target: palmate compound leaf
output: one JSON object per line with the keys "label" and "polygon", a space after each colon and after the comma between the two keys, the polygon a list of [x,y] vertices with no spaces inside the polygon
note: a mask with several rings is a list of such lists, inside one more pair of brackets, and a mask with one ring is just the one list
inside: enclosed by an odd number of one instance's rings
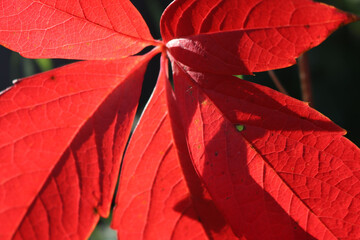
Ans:
{"label": "palmate compound leaf", "polygon": [[118,58],[134,54],[140,51],[147,46],[157,44],[150,34],[145,22],[140,14],[129,0],[20,0],[0,0],[0,44],[21,54],[26,57],[35,58],[58,58],[96,60],[111,59]]}
{"label": "palmate compound leaf", "polygon": [[[332,182],[331,178],[325,180],[323,175],[314,177],[311,173],[306,173],[315,179],[297,185],[296,179],[304,180],[299,176],[290,171],[290,178],[277,169],[282,167],[280,161],[287,159],[286,163],[295,163],[296,154],[288,151],[292,147],[287,145],[279,152],[267,152],[264,144],[261,137],[271,135],[267,132],[255,131],[260,136],[244,135],[249,128],[246,121],[239,123],[237,119],[223,114],[227,107],[232,108],[216,98],[218,106],[206,112],[205,117],[209,112],[212,117],[207,118],[212,122],[206,124],[207,128],[203,135],[214,139],[215,143],[218,139],[217,132],[222,137],[238,140],[237,144],[247,151],[237,152],[232,148],[230,152],[226,152],[226,157],[235,167],[239,172],[235,172],[235,176],[227,182],[221,178],[222,174],[221,168],[228,162],[217,161],[219,168],[199,164],[196,159],[204,160],[213,155],[197,155],[208,152],[201,151],[201,145],[192,145],[198,135],[194,132],[194,139],[189,138],[190,132],[186,132],[193,163],[213,198],[214,202],[223,213],[237,234],[249,238],[261,239],[283,237],[293,236],[300,239],[316,237],[329,239],[333,236],[340,236],[347,234],[358,235],[358,227],[355,223],[351,233],[349,224],[357,222],[357,198],[348,206],[349,210],[345,212],[346,216],[338,219],[341,226],[334,224],[335,220],[326,218],[330,214],[321,211],[327,208],[333,211],[339,211],[334,213],[330,213],[331,217],[341,213],[340,201],[344,200],[343,207],[347,198],[336,194],[334,185],[344,192],[349,193],[349,197],[355,195],[357,190],[357,178],[347,178],[343,176],[350,176],[348,171],[335,180],[339,180],[339,186]],[[252,72],[287,66],[294,62],[293,58],[309,48],[318,44],[332,31],[340,25],[352,21],[355,17],[340,12],[330,7],[303,0],[283,1],[266,0],[262,1],[239,1],[231,0],[214,2],[202,0],[196,1],[186,0],[182,1],[175,1],[167,10],[161,22],[161,29],[169,51],[177,61],[189,65],[181,67],[189,70],[200,70],[204,72],[231,74],[240,73],[244,74]],[[139,15],[129,2],[124,0],[118,1],[113,5],[114,1],[102,1],[103,5],[97,5],[99,1],[46,1],[46,5],[40,1],[14,1],[2,0],[0,11],[0,24],[5,27],[0,36],[0,43],[21,52],[27,56],[38,57],[56,57],[88,59],[94,59],[115,58],[134,53],[151,44],[156,44],[150,36],[142,20],[138,17],[133,18]],[[5,210],[18,212],[9,216],[15,219],[21,215],[21,209],[27,209],[31,205],[20,204],[29,201],[26,197],[40,191],[40,195],[32,203],[27,216],[19,222],[21,229],[14,234],[21,239],[21,232],[33,233],[49,235],[56,237],[62,236],[77,237],[71,233],[63,234],[62,229],[57,226],[62,226],[65,232],[72,232],[70,228],[77,228],[83,233],[81,237],[88,235],[88,230],[94,225],[90,223],[83,225],[78,223],[79,216],[66,209],[61,209],[57,212],[59,204],[56,203],[54,196],[69,196],[58,194],[65,192],[71,195],[72,188],[65,184],[56,184],[59,182],[63,183],[69,179],[73,170],[81,169],[76,173],[84,174],[84,178],[76,182],[87,187],[85,193],[96,198],[97,190],[88,191],[95,185],[87,182],[95,181],[91,177],[92,169],[86,160],[78,169],[76,164],[68,167],[69,161],[85,158],[88,160],[88,155],[94,156],[93,151],[101,152],[98,147],[95,149],[87,146],[92,146],[96,143],[100,146],[105,146],[113,150],[112,146],[120,146],[109,138],[104,138],[102,143],[98,142],[98,132],[90,133],[91,129],[87,129],[88,124],[85,124],[79,133],[75,138],[87,138],[81,134],[89,135],[89,140],[79,146],[78,139],[74,139],[74,143],[68,142],[69,149],[63,152],[62,165],[58,163],[52,171],[55,177],[42,182],[50,188],[37,188],[31,185],[27,179],[18,181],[19,186],[25,189],[25,200],[12,197],[11,200],[16,200],[13,204],[18,204],[18,208],[10,208],[0,211],[3,216]],[[211,90],[201,90],[195,85],[182,91],[178,81],[178,101],[181,112],[185,114],[184,125],[186,130],[192,129],[192,125],[200,123],[195,118],[190,120],[192,112],[186,108],[192,105],[185,106],[185,100],[190,100],[181,96],[184,92],[191,93],[193,87],[201,98],[208,98],[215,102],[216,95],[211,94]],[[236,200],[244,200],[244,205],[226,204],[232,198],[227,196],[223,199],[229,186],[238,186],[244,179],[251,183],[250,192],[244,191],[242,187],[234,189]],[[34,149],[30,148],[23,151],[7,152],[7,154],[30,154],[38,154],[36,147],[46,146],[59,152],[59,146],[50,142],[44,143],[38,140]],[[18,166],[14,164],[10,169],[15,175],[9,177],[5,171],[2,172],[7,180],[16,182],[16,178],[26,178],[26,175],[17,175],[15,169],[23,171],[30,171],[39,166]],[[89,199],[83,203],[77,203],[79,211],[83,211],[85,215],[89,214],[89,210],[94,208]],[[332,135],[342,139],[339,128],[331,124],[326,124],[325,129],[337,132]],[[193,74],[192,78],[203,85],[203,73]],[[107,213],[101,206],[106,205],[102,198],[96,208],[96,212]],[[35,182],[41,182],[42,173],[34,171],[32,176]],[[329,184],[332,194],[337,195],[315,196],[318,192],[326,192]],[[261,170],[267,169],[261,174],[257,174],[258,169],[253,167],[253,162],[260,162]],[[91,119],[87,122],[100,122],[101,115],[87,116]],[[250,158],[240,158],[244,161],[235,162],[230,160],[236,160],[239,154],[248,154]],[[3,201],[1,205],[8,204],[9,199],[0,192],[0,201]],[[238,114],[246,120],[254,120],[249,117],[254,116],[243,112]],[[357,162],[352,162],[351,159],[343,163],[350,165],[357,171]],[[62,215],[64,219],[69,216],[75,221],[60,221],[56,216]],[[12,221],[5,221],[1,219],[6,229],[11,229]],[[323,180],[327,185],[319,190],[317,179]],[[289,195],[294,196],[289,207],[285,206],[287,202],[285,198]],[[221,124],[221,131],[214,130],[211,125],[215,123]],[[35,12],[42,16],[47,14],[51,18],[33,18]],[[28,158],[32,160],[43,161],[41,163],[46,165],[43,160],[44,156]],[[129,124],[117,124],[119,131],[127,132],[120,127],[124,126],[129,127]],[[314,169],[323,170],[326,162],[320,159],[321,166]],[[253,224],[243,219],[260,221],[261,225]],[[74,198],[60,198],[59,202],[70,201]],[[32,114],[27,115],[38,121],[43,120]],[[288,189],[280,193],[288,193],[283,195],[275,195],[281,191],[280,187]],[[286,158],[270,156],[274,153],[278,155],[285,154]],[[336,173],[340,173],[336,166],[329,166]],[[26,143],[29,139],[19,137],[21,143]],[[50,221],[51,225],[43,226],[43,220]],[[352,149],[357,153],[357,149],[350,144],[348,152]],[[259,200],[260,194],[260,204],[253,203],[251,199]],[[51,109],[46,111],[54,118],[54,113]],[[258,180],[262,177],[275,177],[270,182],[268,178]],[[110,184],[103,184],[102,190],[107,189]],[[245,4],[237,9],[233,3],[240,4]],[[41,154],[51,154],[51,151],[40,151]],[[27,235],[31,238],[43,238],[36,235]],[[102,126],[100,130],[106,132],[109,128]],[[207,174],[207,170],[214,171],[215,175]],[[41,111],[36,107],[28,112]],[[105,103],[103,111],[110,111]],[[223,94],[228,94],[229,89],[223,89]],[[245,11],[245,14],[239,14],[239,8]],[[48,210],[45,214],[41,213],[42,208]],[[333,152],[334,163],[338,160]],[[307,165],[303,164],[306,171],[310,169]],[[277,9],[285,11],[278,15]],[[259,217],[259,212],[264,214],[264,218]],[[56,120],[64,124],[59,116]],[[61,170],[67,171],[65,175],[61,174]],[[95,219],[99,216],[90,216],[90,219]],[[219,152],[215,151],[214,156],[219,156]],[[310,22],[300,22],[307,18]],[[248,92],[249,97],[254,97],[252,93]],[[294,184],[291,186],[285,185],[289,182]],[[347,182],[353,180],[353,186]],[[35,52],[28,50],[35,47]],[[251,169],[251,176],[246,170]],[[328,202],[335,203],[335,208]],[[284,22],[290,24],[290,26],[283,25]],[[233,49],[234,41],[238,43]],[[130,94],[129,89],[123,93]],[[349,145],[347,141],[343,140],[345,145]],[[7,182],[0,178],[2,184]],[[287,132],[290,136],[293,129]],[[293,19],[301,21],[293,23]],[[228,83],[227,87],[235,87]],[[49,170],[52,166],[44,166]],[[260,93],[265,90],[260,87]],[[206,106],[206,101],[200,101]],[[91,144],[87,145],[88,141],[93,141]],[[120,157],[121,151],[116,151]],[[234,153],[234,158],[228,155]],[[311,185],[316,185],[314,191]],[[239,215],[240,210],[246,210]],[[245,161],[250,160],[249,166]],[[194,61],[194,54],[198,61]],[[222,99],[227,99],[222,95],[220,94]],[[52,193],[55,188],[57,194]],[[55,218],[48,218],[48,216],[55,216]],[[7,188],[10,194],[12,189]],[[64,129],[70,127],[66,124]],[[238,221],[237,216],[243,221]],[[26,113],[22,117],[26,119]],[[311,140],[311,136],[305,137]],[[222,151],[228,149],[222,147]],[[180,152],[186,153],[186,149]],[[251,158],[251,152],[255,157]],[[240,176],[246,176],[242,180]],[[98,15],[99,10],[103,13]],[[276,144],[272,143],[274,149]],[[194,146],[199,147],[197,151]],[[309,153],[303,151],[304,155]],[[4,161],[3,165],[9,163]],[[64,159],[71,159],[67,162]],[[92,206],[86,209],[83,207]],[[272,7],[277,4],[277,8]],[[311,8],[306,9],[306,5]],[[55,30],[53,35],[51,30]],[[68,33],[73,34],[68,37]],[[62,34],[60,38],[57,34]],[[179,74],[175,77],[179,79]],[[82,98],[85,93],[81,93]],[[231,122],[236,119],[236,123]],[[281,132],[286,132],[283,128]],[[255,144],[260,143],[260,147]],[[324,207],[326,203],[330,205]],[[304,217],[304,213],[309,218]],[[285,231],[275,231],[280,229]],[[97,27],[92,28],[93,24]],[[278,165],[273,166],[274,162]],[[266,25],[257,25],[263,23]],[[279,46],[279,49],[273,46]],[[109,155],[102,152],[103,155]],[[34,165],[39,163],[35,161]],[[218,172],[220,177],[216,176]],[[120,145],[124,144],[123,140]],[[247,2],[249,6],[245,6]],[[281,57],[283,53],[285,57]],[[277,100],[281,100],[281,96]],[[314,149],[310,148],[310,152]],[[56,225],[56,228],[51,228]]]}
{"label": "palmate compound leaf", "polygon": [[290,66],[295,63],[295,58],[309,49],[318,45],[335,30],[341,25],[357,20],[357,17],[321,3],[316,3],[310,0],[186,0],[182,1],[176,0],[165,10],[161,20],[161,32],[170,52],[175,59],[195,71],[228,75],[245,74]]}
{"label": "palmate compound leaf", "polygon": [[176,99],[186,132],[188,146],[194,167],[208,190],[214,202],[232,227],[235,233],[248,239],[360,239],[360,151],[356,146],[344,137],[345,131],[333,123],[327,118],[311,108],[307,104],[265,87],[232,77],[184,71],[180,63],[173,62]]}
{"label": "palmate compound leaf", "polygon": [[148,54],[147,56],[131,57],[113,61],[87,61],[76,63],[22,80],[0,95],[0,239],[84,239],[89,236],[100,216],[108,216],[118,174],[121,157],[129,134],[140,95],[144,72],[148,61],[154,54]]}
{"label": "palmate compound leaf", "polygon": [[[180,119],[177,115],[174,104],[173,93],[165,72],[167,61],[162,57],[162,65],[157,85],[152,97],[131,139],[124,159],[113,218],[112,227],[118,230],[118,239],[155,239],[159,240],[178,239],[237,239],[213,203],[207,192],[203,187],[192,165],[188,152],[183,132],[177,128],[180,124],[176,123],[172,131],[169,111],[172,111],[173,120]],[[174,133],[176,137],[176,142],[173,138]]]}

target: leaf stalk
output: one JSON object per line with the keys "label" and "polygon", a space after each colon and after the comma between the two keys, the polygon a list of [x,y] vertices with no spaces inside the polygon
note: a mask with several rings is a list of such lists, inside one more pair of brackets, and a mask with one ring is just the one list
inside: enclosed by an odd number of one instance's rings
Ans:
{"label": "leaf stalk", "polygon": [[289,95],[286,89],[284,88],[279,79],[273,70],[269,70],[268,73],[270,77],[279,91],[284,94]]}
{"label": "leaf stalk", "polygon": [[305,52],[298,58],[298,62],[299,74],[301,88],[302,96],[302,100],[309,103],[310,106],[313,106],[314,102],[313,101],[312,86],[310,69],[309,62],[309,56],[307,52]]}

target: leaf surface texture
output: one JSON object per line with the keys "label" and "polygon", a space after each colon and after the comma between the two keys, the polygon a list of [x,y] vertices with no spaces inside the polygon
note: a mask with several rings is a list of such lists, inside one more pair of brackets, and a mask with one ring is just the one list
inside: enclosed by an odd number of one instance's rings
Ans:
{"label": "leaf surface texture", "polygon": [[[187,136],[188,146],[194,167],[208,190],[213,200],[238,235],[243,235],[248,239],[340,239],[349,237],[354,240],[360,236],[359,220],[360,188],[359,176],[360,164],[360,153],[358,148],[343,136],[346,132],[304,103],[262,86],[232,77],[186,72],[178,65],[174,63],[175,90],[180,113]],[[206,84],[200,86],[196,83],[200,77]]]}
{"label": "leaf surface texture", "polygon": [[127,0],[38,0],[1,0],[0,23],[0,44],[22,54],[23,56],[31,58],[61,58],[91,60],[99,60],[119,58],[137,53],[145,47],[156,43],[154,42],[145,23],[140,14],[132,4]]}
{"label": "leaf surface texture", "polygon": [[340,26],[356,20],[356,16],[341,11],[333,7],[307,0],[251,0],[247,1],[229,0],[186,0],[184,1],[174,1],[165,11],[161,20],[161,32],[172,56],[188,68],[195,71],[227,75],[246,74],[291,66],[295,63],[295,59],[302,53],[319,44],[335,30]]}
{"label": "leaf surface texture", "polygon": [[72,238],[87,238],[100,217],[108,216],[119,169],[121,157],[128,137],[140,94],[143,76],[149,56],[144,57],[133,57],[111,62],[87,61],[77,63],[21,80],[0,96],[0,124],[2,128],[0,139],[0,213],[1,239],[57,239],[61,236]]}

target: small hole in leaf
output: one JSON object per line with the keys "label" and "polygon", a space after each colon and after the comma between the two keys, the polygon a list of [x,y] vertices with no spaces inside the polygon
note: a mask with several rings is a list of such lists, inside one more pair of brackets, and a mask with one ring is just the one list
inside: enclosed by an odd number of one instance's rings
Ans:
{"label": "small hole in leaf", "polygon": [[50,80],[55,80],[55,76],[53,75],[51,75],[50,78]]}
{"label": "small hole in leaf", "polygon": [[98,215],[99,214],[97,208],[95,206],[93,209],[93,213],[96,215]]}
{"label": "small hole in leaf", "polygon": [[235,126],[238,132],[239,131],[240,132],[244,130],[245,128],[245,126],[243,125],[238,124],[236,125]]}

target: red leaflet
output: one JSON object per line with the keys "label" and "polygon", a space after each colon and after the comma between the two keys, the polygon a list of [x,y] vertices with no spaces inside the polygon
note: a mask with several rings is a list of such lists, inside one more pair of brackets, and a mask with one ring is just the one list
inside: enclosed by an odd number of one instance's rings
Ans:
{"label": "red leaflet", "polygon": [[[164,69],[166,61],[163,61],[163,65],[155,92],[135,131],[130,143],[124,160],[112,225],[118,232],[119,239],[208,239],[206,232],[211,235],[213,239],[230,239],[234,237],[220,213],[216,210],[210,198],[206,199],[206,191],[201,186],[187,153],[186,145],[180,145],[185,152],[181,153],[180,157],[188,162],[186,169],[187,181],[195,195],[190,197],[177,154],[177,147],[174,143],[171,131],[170,121],[166,99],[165,85],[166,77]],[[200,217],[205,229],[197,219]],[[172,92],[171,87],[167,86],[168,90]],[[184,135],[178,137],[184,138]]]}
{"label": "red leaflet", "polygon": [[[206,188],[202,182],[193,166],[187,145],[186,138],[186,134],[182,125],[182,114],[179,114],[172,88],[170,93],[168,86],[167,90],[167,94],[173,134],[180,162],[187,185],[189,189],[191,200],[200,220],[204,227],[210,239],[217,239],[222,240],[229,239],[238,239],[234,234],[221,212],[217,208],[214,203]],[[244,236],[242,239],[245,240]]]}
{"label": "red leaflet", "polygon": [[[194,166],[204,182],[215,203],[224,214],[236,233],[250,239],[337,239],[349,237],[354,240],[360,238],[360,174],[360,150],[343,136],[344,131],[328,119],[305,104],[268,88],[231,77],[200,74],[187,74],[175,63],[174,72],[177,101],[187,133],[188,144]],[[199,77],[210,84],[199,86],[194,83]]]}
{"label": "red leaflet", "polygon": [[202,239],[206,236],[201,224],[197,222],[195,213],[191,203],[188,197],[188,192],[177,157],[176,148],[173,143],[169,117],[167,109],[165,89],[165,82],[166,78],[164,68],[162,68],[156,89],[132,137],[125,156],[113,218],[112,227],[118,230],[118,235],[119,239],[191,239],[197,237]]}
{"label": "red leaflet", "polygon": [[100,60],[112,58],[112,59],[130,55],[138,52],[147,46],[155,43],[151,36],[147,27],[139,12],[135,8],[128,0],[115,1],[111,0],[104,0],[100,1],[94,0],[43,0],[39,1],[31,0],[2,0],[0,10],[0,44],[20,53],[25,57],[38,58],[50,58],[89,59]]}
{"label": "red leaflet", "polygon": [[[28,57],[46,57],[105,60],[81,62],[23,80],[0,96],[0,239],[87,239],[100,216],[108,216],[121,161],[139,98],[144,72],[148,61],[157,53],[162,52],[162,68],[156,90],[131,139],[125,156],[112,226],[116,228],[121,239],[291,239],[360,239],[360,150],[344,137],[345,131],[305,104],[268,88],[231,77],[235,74],[244,74],[289,66],[303,52],[319,44],[335,29],[358,18],[329,6],[307,0],[175,0],[161,18],[161,30],[164,43],[153,40],[142,17],[129,0],[2,0],[0,4],[0,43]],[[174,70],[175,96],[165,73],[167,57],[171,59]],[[128,57],[151,45],[159,46],[146,56]]]}
{"label": "red leaflet", "polygon": [[176,60],[187,66],[190,70],[228,75],[245,74],[290,66],[295,63],[295,58],[305,51],[320,44],[327,36],[341,25],[357,20],[356,16],[342,12],[332,7],[307,0],[249,0],[245,1],[233,0],[222,1],[212,0],[186,0],[182,1],[176,1],[167,8],[161,20],[161,30],[170,52]]}
{"label": "red leaflet", "polygon": [[71,235],[81,239],[88,237],[98,220],[100,215],[106,217],[109,213],[111,201],[117,178],[121,156],[130,130],[140,93],[143,75],[150,56],[128,58],[110,62],[81,62],[22,80],[0,97],[0,124],[2,129],[0,133],[0,239],[20,239],[25,236],[29,239],[57,239],[61,236]]}

